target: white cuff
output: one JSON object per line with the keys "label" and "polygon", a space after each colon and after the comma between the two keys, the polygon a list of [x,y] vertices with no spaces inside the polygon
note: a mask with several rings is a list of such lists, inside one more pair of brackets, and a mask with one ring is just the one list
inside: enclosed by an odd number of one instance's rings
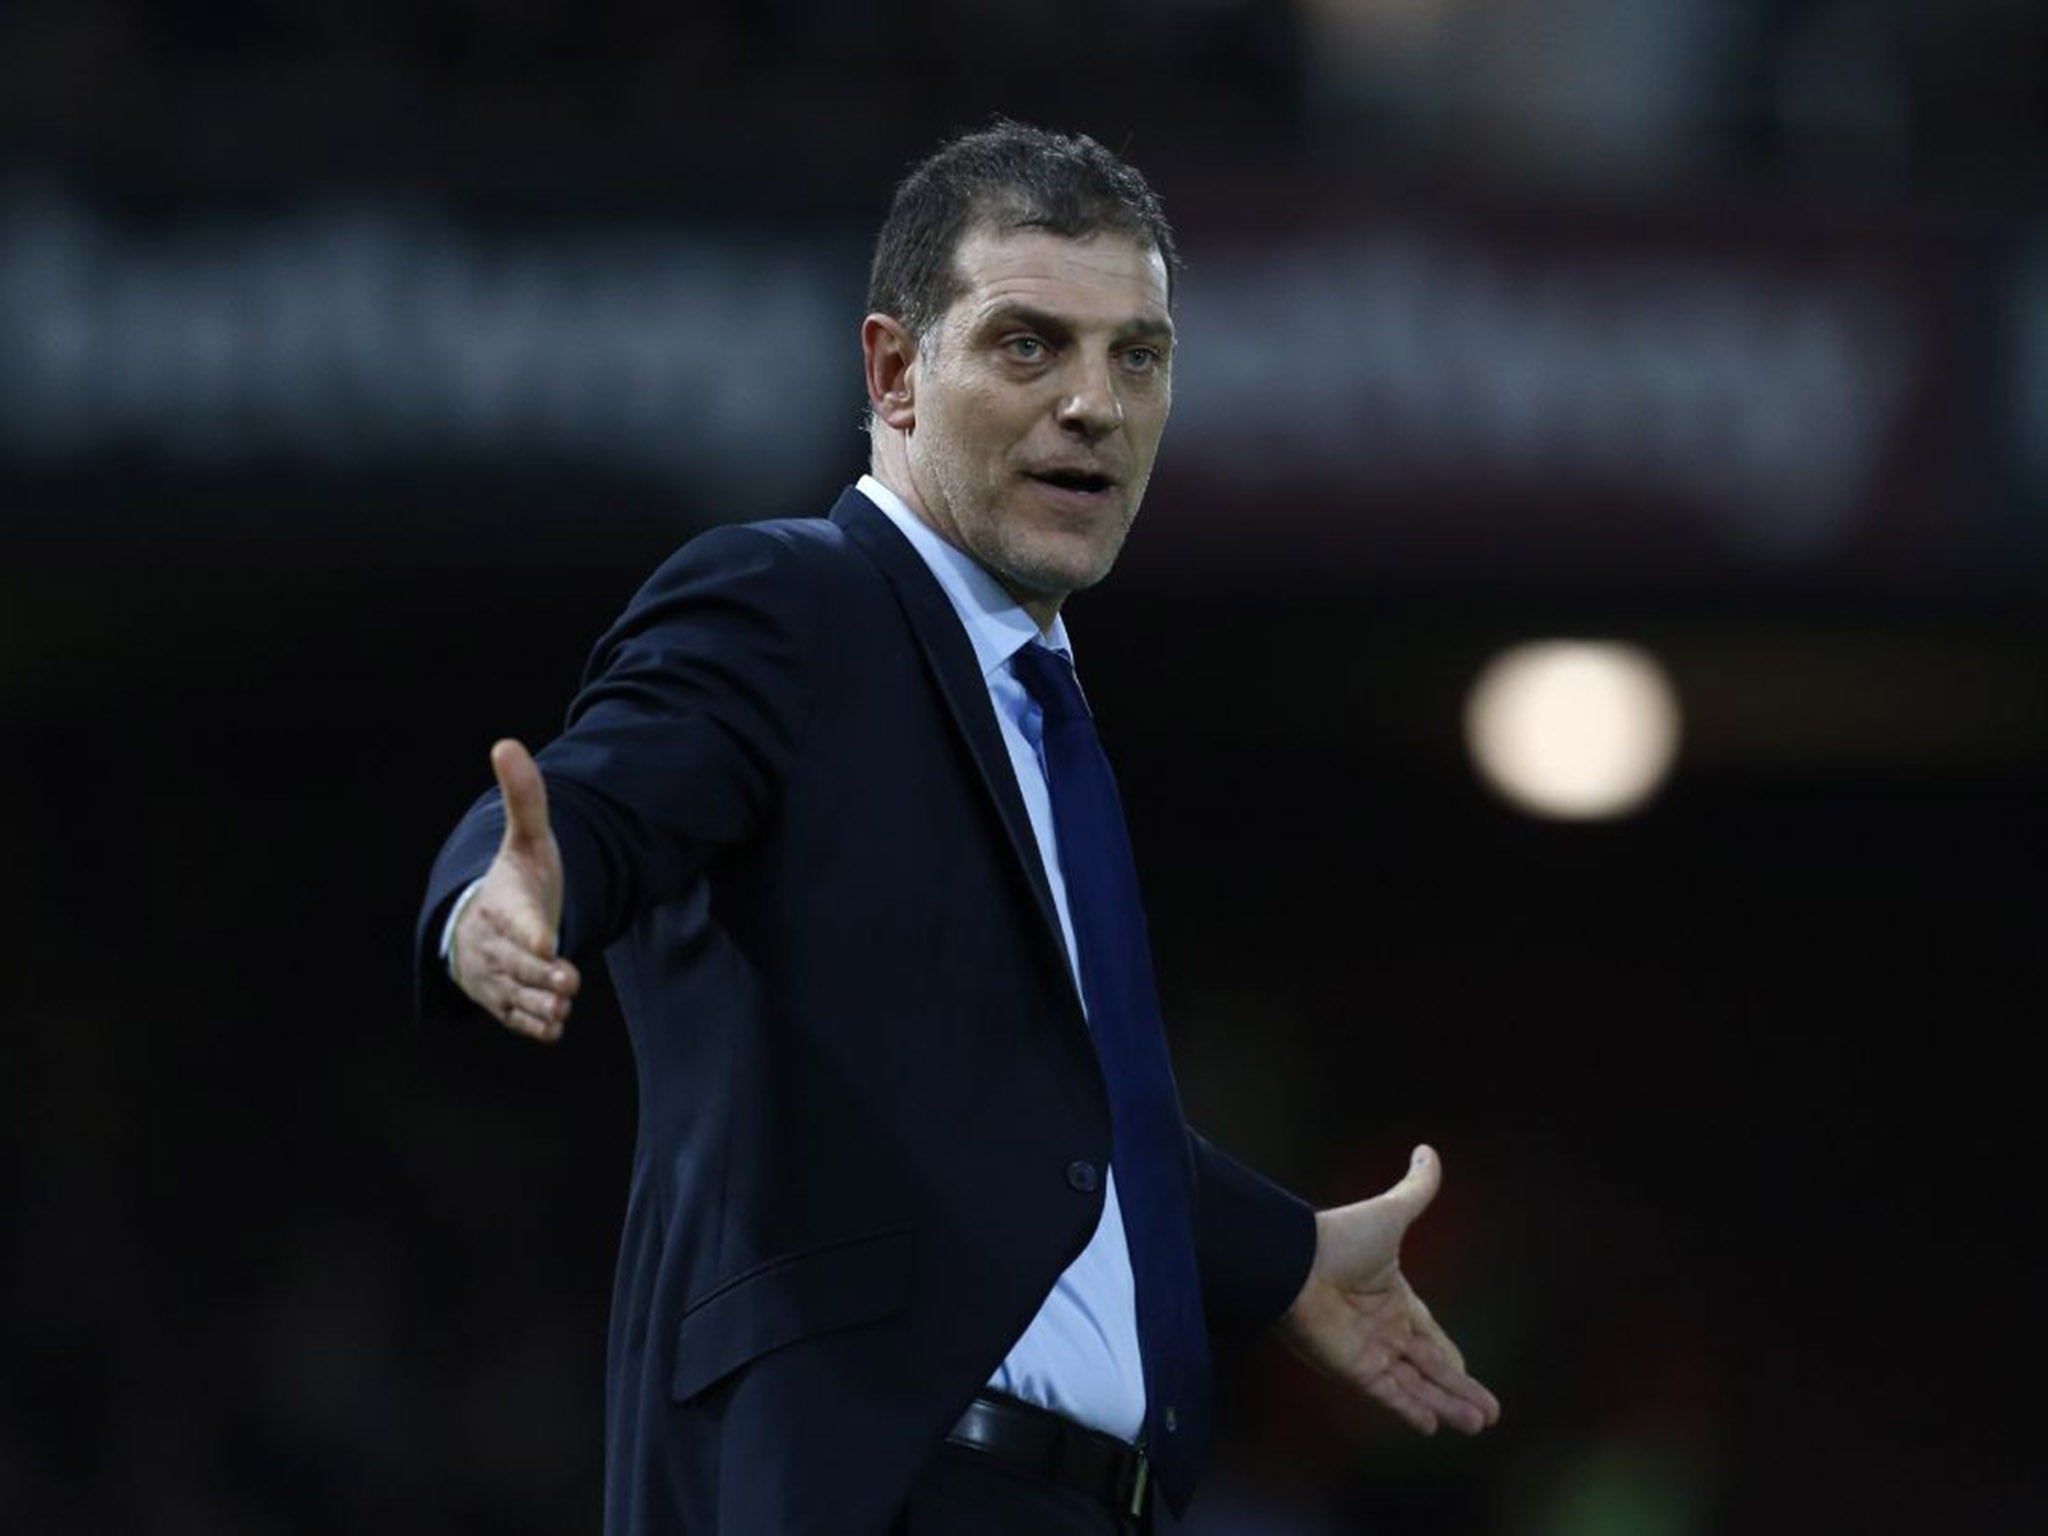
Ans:
{"label": "white cuff", "polygon": [[465,910],[482,885],[483,880],[480,876],[466,887],[453,906],[443,928],[440,941],[439,952],[451,980],[458,982],[452,956],[452,945],[456,926]]}

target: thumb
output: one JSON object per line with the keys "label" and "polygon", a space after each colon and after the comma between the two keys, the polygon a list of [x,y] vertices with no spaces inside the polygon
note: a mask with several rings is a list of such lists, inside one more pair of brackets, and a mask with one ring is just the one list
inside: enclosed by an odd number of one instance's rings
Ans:
{"label": "thumb", "polygon": [[1371,1282],[1397,1263],[1404,1236],[1435,1196],[1441,1176],[1435,1152],[1426,1145],[1415,1147],[1408,1169],[1400,1180],[1376,1195],[1319,1217],[1319,1240],[1316,1263],[1342,1287]]}
{"label": "thumb", "polygon": [[550,835],[550,830],[545,783],[531,755],[518,740],[504,738],[492,747],[490,759],[506,810],[505,844],[545,842]]}
{"label": "thumb", "polygon": [[1386,1192],[1387,1196],[1398,1201],[1408,1208],[1408,1218],[1411,1222],[1422,1213],[1434,1199],[1441,1185],[1441,1164],[1433,1148],[1424,1143],[1414,1147],[1409,1167],[1403,1178]]}

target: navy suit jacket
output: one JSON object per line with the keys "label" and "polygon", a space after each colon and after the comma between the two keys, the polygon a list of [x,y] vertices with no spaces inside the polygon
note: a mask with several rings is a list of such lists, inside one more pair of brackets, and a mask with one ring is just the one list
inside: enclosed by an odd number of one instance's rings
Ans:
{"label": "navy suit jacket", "polygon": [[[724,527],[698,537],[658,569],[597,648],[563,735],[538,753],[566,872],[563,953],[606,953],[637,1061],[638,1135],[609,1339],[606,1528],[610,1536],[881,1532],[893,1519],[921,1467],[1098,1223],[1112,1136],[1104,1088],[1023,804],[971,646],[944,592],[899,530],[852,489],[828,518]],[[1315,1242],[1310,1208],[1189,1133],[1197,1248],[1211,1326],[1264,1323],[1283,1311],[1303,1282]],[[453,899],[493,858],[504,817],[494,792],[461,821],[434,866],[416,940],[425,1012],[475,1012],[444,975],[437,939]]]}

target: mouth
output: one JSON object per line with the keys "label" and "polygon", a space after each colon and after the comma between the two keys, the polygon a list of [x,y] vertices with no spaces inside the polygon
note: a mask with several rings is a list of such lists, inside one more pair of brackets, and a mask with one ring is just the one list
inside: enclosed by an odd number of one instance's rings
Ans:
{"label": "mouth", "polygon": [[1114,488],[1117,483],[1113,477],[1095,472],[1076,469],[1056,468],[1027,474],[1027,478],[1053,489],[1079,495],[1099,496]]}

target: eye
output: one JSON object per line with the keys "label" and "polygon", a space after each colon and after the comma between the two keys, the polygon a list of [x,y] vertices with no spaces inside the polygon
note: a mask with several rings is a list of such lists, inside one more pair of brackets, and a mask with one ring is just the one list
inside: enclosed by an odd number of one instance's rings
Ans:
{"label": "eye", "polygon": [[1125,349],[1121,355],[1123,363],[1127,370],[1139,373],[1151,372],[1158,367],[1162,360],[1160,349],[1146,344]]}
{"label": "eye", "polygon": [[1001,345],[1004,351],[1011,357],[1022,362],[1033,363],[1043,360],[1047,355],[1048,350],[1042,339],[1034,335],[1020,334],[1005,339]]}

